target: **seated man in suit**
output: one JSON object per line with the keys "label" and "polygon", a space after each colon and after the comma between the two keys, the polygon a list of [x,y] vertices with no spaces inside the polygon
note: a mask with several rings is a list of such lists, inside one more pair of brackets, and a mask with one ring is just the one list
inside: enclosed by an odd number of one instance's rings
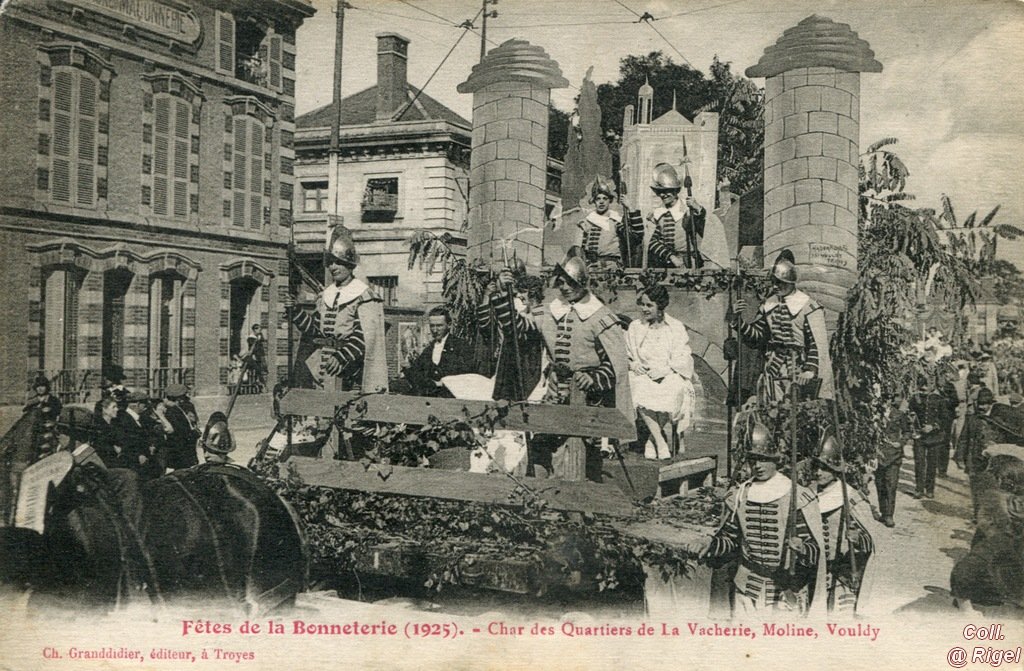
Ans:
{"label": "seated man in suit", "polygon": [[464,340],[450,333],[450,317],[446,307],[438,306],[430,310],[428,317],[429,328],[433,340],[410,365],[405,374],[414,394],[419,396],[452,397],[452,395],[440,381],[443,377],[475,372],[475,366],[470,345]]}

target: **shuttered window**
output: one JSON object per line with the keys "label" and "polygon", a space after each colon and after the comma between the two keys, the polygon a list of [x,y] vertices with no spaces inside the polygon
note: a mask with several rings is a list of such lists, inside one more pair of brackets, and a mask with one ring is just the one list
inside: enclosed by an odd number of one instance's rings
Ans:
{"label": "shuttered window", "polygon": [[84,207],[93,207],[96,203],[96,174],[98,154],[97,141],[97,109],[99,86],[97,79],[88,73],[74,68],[55,68],[53,75],[53,93],[52,108],[53,130],[51,143],[50,198],[55,202]]}
{"label": "shuttered window", "polygon": [[232,224],[239,227],[248,226],[253,229],[260,229],[263,222],[264,138],[264,125],[255,119],[248,116],[235,116],[233,124],[232,180]]}
{"label": "shuttered window", "polygon": [[269,87],[276,91],[280,91],[282,86],[282,37],[273,34],[268,37],[269,44],[268,75]]}
{"label": "shuttered window", "polygon": [[235,25],[233,17],[229,13],[217,12],[215,25],[216,71],[234,76],[235,72]]}
{"label": "shuttered window", "polygon": [[191,104],[168,94],[156,95],[154,102],[153,207],[154,214],[186,219],[189,213],[190,135]]}

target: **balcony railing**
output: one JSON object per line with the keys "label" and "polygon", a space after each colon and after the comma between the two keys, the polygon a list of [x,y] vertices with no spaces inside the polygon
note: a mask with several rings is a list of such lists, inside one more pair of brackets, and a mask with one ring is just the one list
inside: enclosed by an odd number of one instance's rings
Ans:
{"label": "balcony railing", "polygon": [[364,195],[362,203],[362,221],[392,221],[397,214],[398,210],[398,195],[389,193],[372,192]]}
{"label": "balcony railing", "polygon": [[194,370],[190,368],[174,367],[149,369],[147,377],[147,387],[149,395],[154,398],[162,397],[167,387],[172,384],[181,384],[191,388],[194,381]]}

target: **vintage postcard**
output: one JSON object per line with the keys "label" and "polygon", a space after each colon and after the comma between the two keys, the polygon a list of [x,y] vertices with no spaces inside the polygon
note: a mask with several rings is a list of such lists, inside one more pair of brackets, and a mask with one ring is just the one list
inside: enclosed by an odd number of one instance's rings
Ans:
{"label": "vintage postcard", "polygon": [[0,15],[0,447],[0,668],[7,670],[359,669],[1021,669],[1024,640],[1024,201],[1019,191],[1024,165],[1024,4],[1016,0],[919,0],[915,3],[813,0],[4,0]]}

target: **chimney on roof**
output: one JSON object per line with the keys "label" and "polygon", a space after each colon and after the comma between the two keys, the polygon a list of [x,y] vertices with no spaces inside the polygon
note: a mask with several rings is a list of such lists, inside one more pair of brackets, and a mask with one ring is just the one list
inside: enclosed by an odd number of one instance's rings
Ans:
{"label": "chimney on roof", "polygon": [[408,102],[407,93],[407,81],[408,39],[394,32],[377,33],[377,87],[376,120],[381,121],[390,120],[397,111]]}

